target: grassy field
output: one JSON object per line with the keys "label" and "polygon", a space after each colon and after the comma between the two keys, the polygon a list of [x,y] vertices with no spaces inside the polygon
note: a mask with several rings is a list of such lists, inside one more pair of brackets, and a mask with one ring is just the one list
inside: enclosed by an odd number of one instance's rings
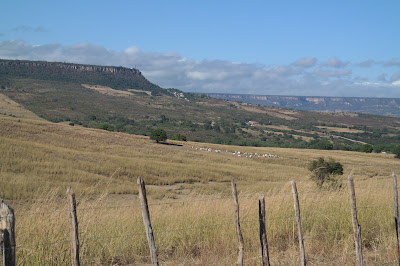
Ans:
{"label": "grassy field", "polygon": [[[356,152],[225,146],[202,143],[168,141],[168,145],[154,143],[146,137],[13,117],[0,117],[0,195],[15,209],[18,265],[64,265],[70,262],[68,216],[64,197],[67,187],[71,186],[77,193],[82,265],[141,265],[149,262],[148,249],[137,195],[136,178],[141,175],[147,186],[151,216],[159,257],[163,265],[233,265],[236,259],[236,241],[230,183],[233,178],[237,180],[243,233],[245,241],[245,265],[260,265],[260,251],[258,235],[258,196],[260,192],[266,195],[267,231],[272,265],[299,265],[296,228],[290,182],[294,178],[298,185],[307,258],[311,265],[338,265],[353,264],[355,260],[346,176],[351,172],[355,180],[357,201],[362,232],[365,264],[378,265],[396,260],[396,247],[392,205],[391,172],[400,173],[400,161],[390,154],[369,154]],[[318,157],[333,158],[343,164],[345,174],[340,180],[343,188],[334,190],[320,190],[310,181],[307,164]],[[279,155],[279,158],[240,157],[232,154],[236,152]],[[199,148],[210,148],[210,152]]]}

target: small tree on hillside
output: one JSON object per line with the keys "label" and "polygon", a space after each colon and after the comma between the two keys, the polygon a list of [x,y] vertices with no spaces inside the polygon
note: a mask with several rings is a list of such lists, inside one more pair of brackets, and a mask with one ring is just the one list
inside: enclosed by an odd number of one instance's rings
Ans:
{"label": "small tree on hillside", "polygon": [[308,166],[308,169],[312,172],[311,175],[311,179],[316,183],[319,188],[323,188],[322,187],[325,182],[331,182],[331,186],[336,186],[337,184],[337,179],[335,179],[335,176],[344,174],[343,173],[343,166],[341,163],[337,162],[332,159],[327,160],[326,162],[324,158],[321,157],[316,160],[311,162]]}
{"label": "small tree on hillside", "polygon": [[151,140],[155,140],[157,143],[162,142],[164,142],[167,138],[167,134],[165,130],[163,129],[156,129],[151,132],[150,137]]}
{"label": "small tree on hillside", "polygon": [[396,145],[392,150],[392,151],[395,155],[395,159],[396,158],[400,159],[400,145]]}
{"label": "small tree on hillside", "polygon": [[171,139],[173,140],[182,141],[187,141],[187,139],[185,135],[179,134],[174,134]]}

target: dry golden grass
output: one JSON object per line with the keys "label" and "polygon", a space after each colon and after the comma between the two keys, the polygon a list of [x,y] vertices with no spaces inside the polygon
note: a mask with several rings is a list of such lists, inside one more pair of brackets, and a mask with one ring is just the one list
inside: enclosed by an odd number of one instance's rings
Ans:
{"label": "dry golden grass", "polygon": [[126,91],[116,90],[106,86],[96,85],[81,84],[83,87],[97,91],[100,93],[107,95],[116,96],[120,96],[125,97],[134,95],[130,92]]}
{"label": "dry golden grass", "polygon": [[151,96],[151,91],[140,90],[132,89],[128,89],[128,91],[137,92],[141,93],[145,93],[150,96]]}
{"label": "dry golden grass", "polygon": [[29,111],[16,102],[12,100],[8,97],[5,95],[0,93],[0,116],[13,116],[17,118],[23,118],[37,120],[44,120],[35,114],[33,112]]}
{"label": "dry golden grass", "polygon": [[[231,197],[230,180],[236,178],[238,186],[242,227],[245,242],[245,265],[260,265],[260,251],[258,235],[258,193],[266,194],[267,230],[272,265],[297,265],[299,261],[290,179],[296,179],[298,186],[307,260],[313,265],[347,265],[355,262],[350,211],[346,178],[342,178],[343,189],[331,191],[319,190],[309,181],[308,162],[319,157],[332,158],[344,164],[345,176],[351,172],[355,180],[357,200],[363,240],[365,265],[377,265],[396,260],[396,247],[394,225],[392,216],[391,171],[400,172],[399,160],[388,154],[369,154],[352,152],[223,146],[210,144],[169,142],[183,146],[157,144],[143,137],[30,120],[0,117],[0,193],[16,212],[17,262],[21,265],[65,265],[70,261],[68,217],[64,196],[68,186],[72,186],[77,195],[82,265],[109,265],[144,264],[150,262],[136,186],[137,175],[143,177],[147,185],[151,216],[159,257],[163,265],[233,265],[236,259],[236,238],[233,223],[233,203]],[[235,151],[278,155],[282,158],[239,158],[231,154]],[[221,153],[200,150],[195,147],[220,149]]]}
{"label": "dry golden grass", "polygon": [[289,113],[285,111],[281,111],[275,110],[277,111],[267,110],[262,110],[254,107],[248,106],[245,104],[241,104],[240,107],[245,110],[251,112],[258,113],[262,113],[267,114],[271,116],[281,118],[287,120],[295,120],[298,118],[288,115],[289,114],[296,114],[294,113]]}
{"label": "dry golden grass", "polygon": [[355,129],[343,128],[335,127],[319,126],[315,126],[321,129],[324,129],[328,131],[329,132],[338,132],[355,133],[362,133],[365,131]]}

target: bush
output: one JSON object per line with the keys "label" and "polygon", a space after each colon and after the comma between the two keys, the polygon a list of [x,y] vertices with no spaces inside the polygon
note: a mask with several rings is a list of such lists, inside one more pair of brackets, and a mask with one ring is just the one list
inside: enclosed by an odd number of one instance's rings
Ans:
{"label": "bush", "polygon": [[374,149],[372,145],[366,144],[362,146],[361,147],[360,151],[363,152],[368,153],[372,153],[372,152]]}
{"label": "bush", "polygon": [[333,145],[329,140],[325,139],[323,139],[319,140],[315,145],[316,150],[317,149],[326,150],[331,150],[333,149]]}
{"label": "bush", "polygon": [[392,150],[392,151],[395,155],[395,158],[399,158],[400,160],[400,145],[395,145],[393,149]]}
{"label": "bush", "polygon": [[113,131],[115,130],[114,126],[108,123],[99,123],[94,126],[98,129],[100,129],[109,131]]}
{"label": "bush", "polygon": [[316,183],[319,188],[323,188],[322,187],[325,182],[330,182],[330,186],[337,186],[337,179],[335,179],[335,176],[344,174],[343,173],[343,166],[341,163],[337,162],[332,159],[329,159],[329,161],[325,161],[325,159],[321,157],[316,160],[311,162],[308,166],[308,169],[312,172],[311,177],[312,180]]}
{"label": "bush", "polygon": [[181,134],[174,134],[171,139],[173,140],[182,141],[187,141],[187,140],[186,136],[185,136]]}
{"label": "bush", "polygon": [[165,141],[167,138],[167,134],[165,130],[163,129],[156,129],[151,132],[150,137],[151,140],[155,140],[157,143]]}

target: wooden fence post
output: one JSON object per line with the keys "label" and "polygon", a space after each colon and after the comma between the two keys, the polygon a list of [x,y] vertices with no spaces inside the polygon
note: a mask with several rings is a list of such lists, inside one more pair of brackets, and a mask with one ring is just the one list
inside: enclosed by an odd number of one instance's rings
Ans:
{"label": "wooden fence post", "polygon": [[137,182],[139,194],[139,197],[141,202],[142,214],[146,232],[151,257],[152,265],[154,266],[159,265],[158,260],[155,242],[154,239],[151,223],[147,200],[146,191],[144,182],[142,178],[138,177]]}
{"label": "wooden fence post", "polygon": [[356,265],[358,266],[362,266],[363,264],[362,246],[361,233],[361,227],[358,222],[357,215],[356,200],[354,184],[353,178],[350,174],[348,177],[349,184],[350,200],[351,205],[352,221],[353,226],[354,238],[356,253]]}
{"label": "wooden fence post", "polygon": [[298,231],[299,244],[300,254],[301,264],[302,266],[306,266],[306,259],[304,246],[304,242],[302,230],[299,201],[298,196],[297,188],[295,180],[292,180],[291,185],[292,183],[292,189],[294,201],[294,206]]}
{"label": "wooden fence post", "polygon": [[235,226],[238,244],[238,259],[236,265],[240,265],[241,266],[243,265],[244,255],[244,243],[243,236],[241,232],[240,226],[239,209],[239,205],[237,193],[236,184],[235,180],[233,178],[232,183],[232,192],[235,208]]}
{"label": "wooden fence post", "polygon": [[2,260],[2,265],[4,265],[5,264],[3,260],[3,258],[5,257],[4,250],[5,252],[4,240],[3,242],[4,236],[4,234],[2,229],[0,229],[0,256]]}
{"label": "wooden fence post", "polygon": [[393,170],[392,176],[393,182],[393,190],[394,210],[394,214],[395,226],[397,245],[397,253],[399,265],[400,265],[400,238],[399,231],[400,233],[399,216],[398,197],[397,182],[397,178],[394,171]]}
{"label": "wooden fence post", "polygon": [[71,252],[71,264],[74,266],[78,266],[80,265],[79,254],[79,246],[80,246],[78,234],[78,224],[76,208],[76,203],[75,194],[70,186],[67,190],[66,194],[68,206],[69,219],[70,225],[70,236],[71,240],[70,244]]}
{"label": "wooden fence post", "polygon": [[265,266],[270,266],[269,255],[268,243],[267,241],[266,226],[265,203],[265,199],[263,194],[261,194],[258,201],[259,205],[259,215],[260,235],[260,239],[262,254],[262,265]]}
{"label": "wooden fence post", "polygon": [[16,261],[15,242],[15,220],[14,211],[11,207],[4,203],[3,199],[0,196],[0,218],[2,226],[2,265],[7,266],[15,266]]}

